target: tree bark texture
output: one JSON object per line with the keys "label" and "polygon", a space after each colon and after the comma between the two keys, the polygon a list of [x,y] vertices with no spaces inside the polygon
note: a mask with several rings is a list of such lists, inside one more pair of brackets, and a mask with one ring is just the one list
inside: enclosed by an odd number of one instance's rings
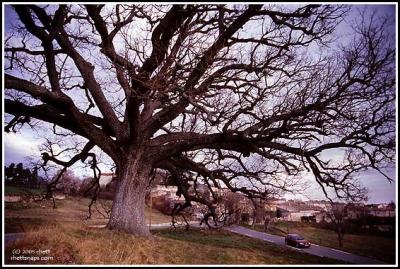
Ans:
{"label": "tree bark texture", "polygon": [[139,236],[149,236],[150,232],[145,219],[145,195],[149,180],[149,175],[151,167],[142,160],[140,152],[132,156],[127,157],[126,162],[120,166],[122,168],[119,172],[119,182],[113,204],[109,222],[107,226],[110,229],[120,230]]}

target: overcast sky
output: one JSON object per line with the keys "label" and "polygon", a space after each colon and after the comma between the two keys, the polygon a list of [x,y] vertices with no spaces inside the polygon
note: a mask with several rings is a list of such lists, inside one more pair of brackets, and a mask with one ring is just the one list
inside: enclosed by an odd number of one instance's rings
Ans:
{"label": "overcast sky", "polygon": [[[7,165],[13,162],[15,163],[24,162],[25,157],[41,158],[38,147],[45,141],[40,137],[43,137],[43,133],[37,132],[24,127],[19,133],[3,133],[3,146],[4,152],[3,165]],[[368,171],[359,175],[359,181],[369,190],[369,203],[375,203],[396,201],[397,182],[390,182],[377,172],[373,171]],[[320,188],[310,175],[310,177],[306,179],[310,181],[310,187],[302,194],[287,196],[287,198],[316,199],[323,199],[324,197]],[[393,5],[367,5],[369,12],[376,12],[382,14],[387,14],[394,17],[395,15],[395,9]],[[5,10],[5,26],[6,32],[9,27],[10,23],[14,20],[15,16],[8,7]],[[75,166],[75,173],[81,176],[88,175],[90,171],[81,169],[79,166]],[[388,174],[394,179],[398,179],[394,168],[388,171]],[[347,23],[356,18],[358,13],[353,11],[348,18]],[[102,169],[103,172],[109,172],[109,167],[103,166]],[[347,26],[342,25],[342,29],[344,32]],[[395,34],[394,29],[393,30],[393,34]]]}
{"label": "overcast sky", "polygon": [[[40,156],[38,147],[40,146],[42,140],[38,134],[24,127],[19,133],[5,133],[3,136],[3,145],[5,157],[3,162],[7,165],[11,163],[25,162],[24,159],[29,156],[39,158]],[[370,171],[362,174],[359,176],[361,182],[369,191],[368,195],[370,203],[377,203],[395,201],[396,199],[396,182],[391,183],[378,173],[374,171]],[[285,197],[289,199],[294,198],[306,200],[311,199],[324,199],[324,195],[319,186],[315,181],[311,175],[306,180],[310,182],[310,186],[304,193],[296,195],[288,195]],[[74,172],[80,177],[91,175],[91,170],[83,169],[79,163],[74,168]],[[397,178],[395,175],[395,168],[388,172],[393,178]],[[106,166],[102,166],[102,172],[109,172],[108,167]]]}

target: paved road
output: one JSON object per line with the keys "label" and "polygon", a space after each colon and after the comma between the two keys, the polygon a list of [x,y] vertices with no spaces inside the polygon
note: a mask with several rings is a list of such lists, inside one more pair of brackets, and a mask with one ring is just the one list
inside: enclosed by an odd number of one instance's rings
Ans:
{"label": "paved road", "polygon": [[[313,244],[310,248],[302,249],[298,249],[290,246],[286,246],[298,251],[303,252],[322,257],[332,258],[337,260],[341,260],[347,262],[355,264],[384,264],[384,262],[380,261],[370,258],[356,255],[342,251]],[[257,238],[268,242],[273,243],[280,245],[286,245],[283,237],[265,233],[239,226],[231,226],[229,227],[225,227],[224,229],[234,233],[254,238]]]}
{"label": "paved road", "polygon": [[4,237],[4,241],[5,247],[6,247],[10,245],[14,242],[18,240],[23,238],[24,237],[24,233],[6,233]]}

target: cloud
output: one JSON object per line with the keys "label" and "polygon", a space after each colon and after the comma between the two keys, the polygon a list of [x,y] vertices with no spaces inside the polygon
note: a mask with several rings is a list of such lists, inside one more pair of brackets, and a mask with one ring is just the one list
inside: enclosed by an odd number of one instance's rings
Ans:
{"label": "cloud", "polygon": [[23,162],[24,158],[29,156],[38,157],[40,156],[39,147],[41,141],[32,137],[27,134],[23,133],[4,133],[3,137],[4,149],[4,163],[7,164],[13,162],[17,163],[18,162]]}
{"label": "cloud", "polygon": [[[396,200],[397,181],[395,178],[395,168],[389,169],[385,172],[394,180],[394,182],[390,182],[383,176],[375,170],[371,169],[359,174],[356,178],[362,186],[367,188],[368,190],[367,196],[369,196],[368,203],[378,203],[394,201]],[[326,199],[322,190],[318,183],[316,181],[312,173],[305,173],[301,181],[308,184],[307,189],[300,193],[289,193],[284,196],[284,198],[288,199],[315,200]],[[333,198],[335,197],[332,188],[325,188],[329,196]]]}

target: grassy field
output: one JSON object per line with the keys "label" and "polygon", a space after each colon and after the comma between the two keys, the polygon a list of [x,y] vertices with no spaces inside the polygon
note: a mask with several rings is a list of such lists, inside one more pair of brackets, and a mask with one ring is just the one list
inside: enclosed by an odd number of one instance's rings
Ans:
{"label": "grassy field", "polygon": [[32,189],[28,188],[20,187],[5,185],[4,187],[4,191],[5,195],[11,195],[16,194],[23,193],[40,194],[44,193],[46,191],[44,188],[40,189]]}
{"label": "grassy field", "polygon": [[[389,263],[395,263],[395,238],[391,238],[379,236],[365,235],[345,234],[342,248],[339,247],[337,235],[334,231],[315,227],[311,224],[298,222],[277,222],[270,226],[268,233],[284,236],[288,233],[296,233],[300,234],[311,242],[320,245],[338,249],[348,252],[368,257],[371,257]],[[263,226],[256,226],[257,230],[263,231]]]}
{"label": "grassy field", "polygon": [[104,229],[93,229],[74,223],[46,225],[28,233],[26,237],[6,249],[6,264],[18,263],[11,260],[13,250],[50,250],[39,257],[50,257],[46,263],[65,264],[337,264],[337,261],[304,254],[260,241],[225,232],[193,230],[185,231],[178,230],[174,231],[170,230],[156,231],[151,239],[137,237],[121,232],[117,232]]}
{"label": "grassy field", "polygon": [[[261,241],[221,231],[187,230],[161,230],[153,231],[153,237],[149,239],[137,237],[121,232],[111,231],[106,229],[92,228],[89,225],[106,223],[107,219],[101,219],[97,214],[93,220],[84,220],[87,213],[88,199],[71,198],[65,200],[57,201],[57,208],[53,209],[51,203],[45,202],[34,204],[6,203],[5,216],[6,232],[26,232],[25,237],[5,249],[6,263],[22,263],[22,261],[11,261],[12,251],[19,250],[44,251],[39,256],[47,259],[44,261],[26,261],[26,263],[38,264],[43,263],[66,264],[336,264],[341,262],[309,255]],[[152,223],[168,222],[171,218],[155,211],[152,214]],[[147,209],[147,217],[149,214],[149,209]]]}
{"label": "grassy field", "polygon": [[[6,216],[5,228],[6,232],[18,232],[31,230],[38,225],[60,223],[79,222],[86,226],[97,225],[104,225],[109,221],[102,215],[106,215],[104,208],[111,207],[111,201],[99,201],[96,205],[92,207],[92,217],[87,220],[88,212],[88,206],[90,203],[90,199],[84,198],[71,197],[64,200],[56,200],[56,207],[54,210],[52,201],[45,201],[34,203],[5,203],[5,218]],[[171,221],[170,217],[161,213],[153,209],[151,212],[150,208],[146,207],[145,212],[147,222],[149,222],[150,214],[152,223],[166,223]]]}

